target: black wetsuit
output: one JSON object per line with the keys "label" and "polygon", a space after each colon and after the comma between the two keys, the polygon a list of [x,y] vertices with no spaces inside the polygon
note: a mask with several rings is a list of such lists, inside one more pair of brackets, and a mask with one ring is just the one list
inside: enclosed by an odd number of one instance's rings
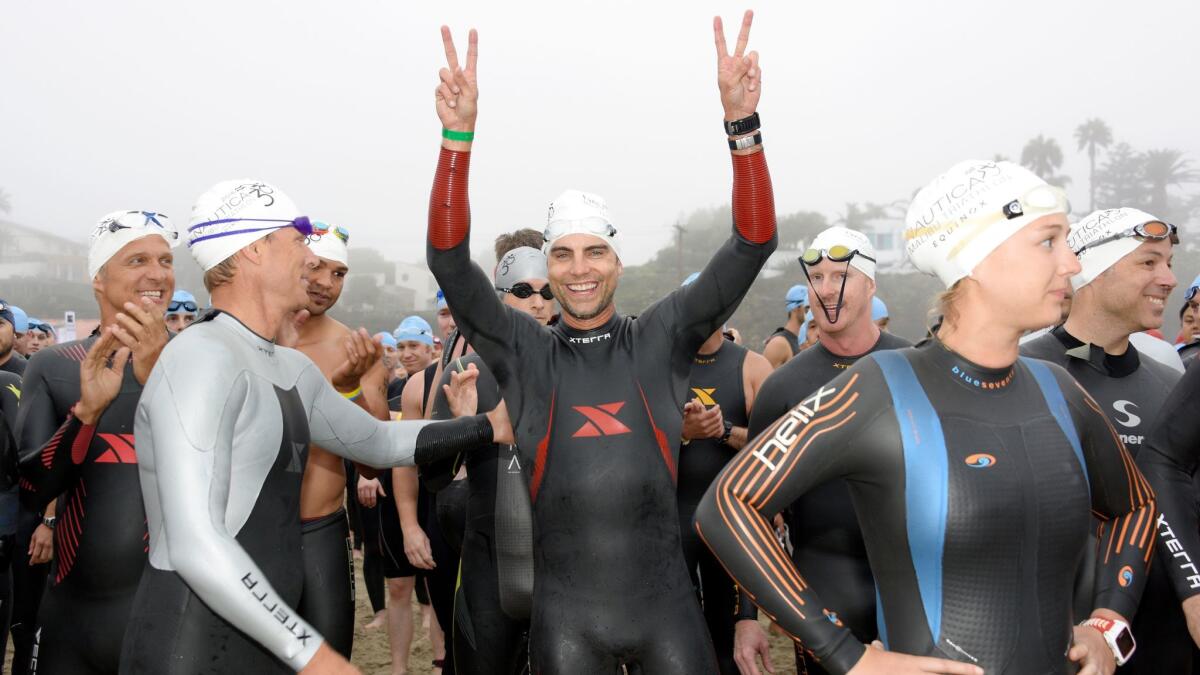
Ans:
{"label": "black wetsuit", "polygon": [[18,512],[18,448],[15,434],[21,387],[21,377],[6,371],[0,371],[0,651],[7,651],[9,628],[13,607],[12,566],[17,557],[16,540]]}
{"label": "black wetsuit", "polygon": [[847,480],[878,589],[879,638],[892,650],[974,663],[991,675],[1055,675],[1074,672],[1065,657],[1072,638],[1072,585],[1086,545],[1091,513],[1105,520],[1105,548],[1093,606],[1133,617],[1152,554],[1154,496],[1098,405],[1058,366],[1027,358],[1003,369],[982,368],[931,340],[915,348],[875,352],[812,394],[745,447],[715,482],[697,512],[697,529],[737,580],[767,614],[800,640],[830,673],[846,673],[860,660],[865,648],[818,593],[787,558],[765,520],[814,487],[837,477]]}
{"label": "black wetsuit", "polygon": [[530,317],[501,303],[489,278],[470,258],[467,174],[471,154],[442,148],[430,200],[427,261],[446,298],[459,330],[490,368],[500,386],[524,462],[532,467],[530,491],[533,506],[535,575],[530,640],[531,670],[539,674],[616,672],[621,664],[637,665],[646,673],[700,673],[716,671],[715,656],[682,554],[675,486],[678,444],[692,360],[698,349],[733,313],[777,244],[773,194],[764,153],[733,156],[733,233],[692,284],[675,290],[636,318],[615,315],[595,330],[576,330],[562,322],[547,330]]}
{"label": "black wetsuit", "polygon": [[[1049,333],[1022,346],[1023,355],[1056,363],[1066,369],[1103,409],[1129,451],[1136,459],[1153,422],[1171,390],[1182,376],[1179,372],[1152,359],[1142,357],[1131,343],[1122,355],[1108,355],[1099,347],[1084,344],[1060,326]],[[1190,672],[1194,646],[1179,604],[1166,572],[1171,560],[1160,552],[1151,570],[1137,616],[1131,626],[1138,648],[1133,657],[1119,672],[1152,675],[1170,672]],[[1089,614],[1097,567],[1096,556],[1097,544],[1094,529],[1081,571],[1076,596],[1076,619],[1083,620]]]}
{"label": "black wetsuit", "polygon": [[0,372],[6,372],[14,374],[19,377],[23,375],[27,365],[27,359],[17,352],[14,351],[10,353],[10,357],[7,361],[0,365]]}
{"label": "black wetsuit", "polygon": [[794,357],[801,352],[799,339],[798,335],[792,332],[785,327],[778,327],[768,338],[768,342],[778,336],[782,336],[787,343],[791,352],[791,357]]}
{"label": "black wetsuit", "polygon": [[69,413],[80,397],[80,365],[97,336],[84,339],[52,346],[37,353],[31,361],[24,380],[20,428],[22,499],[31,509],[40,510],[57,498],[57,520],[50,580],[38,613],[37,674],[115,673],[118,669],[122,641],[146,558],[148,536],[133,435],[135,409],[143,388],[134,375],[132,360],[126,365],[119,392],[93,426],[84,425]]}
{"label": "black wetsuit", "polygon": [[[814,487],[787,507],[784,512],[793,547],[792,560],[814,587],[821,589],[822,599],[861,642],[868,643],[877,638],[875,603],[875,587],[862,534],[846,481],[837,479]],[[839,356],[828,350],[820,341],[777,369],[767,378],[757,396],[750,419],[748,436],[754,438],[794,407],[805,397],[842,373],[865,355]],[[908,347],[910,342],[890,333],[881,332],[877,341],[866,353]],[[806,655],[797,644],[797,670],[815,675],[824,675],[825,670]]]}
{"label": "black wetsuit", "polygon": [[343,508],[325,516],[302,521],[301,530],[304,570],[304,583],[297,610],[329,643],[334,649],[349,659],[352,653],[354,631],[355,589],[355,577],[347,511]]}
{"label": "black wetsuit", "polygon": [[[737,675],[738,669],[733,659],[733,642],[738,600],[736,585],[696,534],[692,524],[696,508],[711,483],[737,451],[715,438],[694,439],[679,448],[678,502],[681,536],[685,561],[700,600],[722,675]],[[690,396],[699,399],[705,406],[720,405],[723,419],[737,427],[747,427],[748,418],[743,372],[747,349],[724,339],[718,350],[710,354],[697,354],[694,359],[689,382]]]}
{"label": "black wetsuit", "polygon": [[[406,556],[402,529],[398,511],[391,468],[379,473],[378,478],[383,487],[385,495],[377,499],[379,544],[382,555],[382,567],[383,577],[387,579],[419,576],[423,571],[412,565]],[[423,370],[422,411],[434,385],[433,378],[438,364],[434,363]],[[418,516],[421,526],[425,528],[426,496],[419,490],[417,494]]]}
{"label": "black wetsuit", "polygon": [[[497,512],[503,507],[497,504],[499,480],[516,480],[527,491],[527,484],[517,461],[515,475],[509,474],[507,464],[501,468],[502,457],[511,459],[511,447],[490,444],[472,452],[465,460],[467,497],[458,588],[454,600],[453,650],[455,671],[461,675],[513,675],[521,672],[527,662],[526,635],[529,621],[511,617],[503,611],[500,590],[500,554],[498,550]],[[445,368],[440,384],[449,384],[453,372],[474,364],[480,373],[476,385],[479,397],[478,411],[490,411],[499,403],[500,397],[495,379],[477,353],[455,359],[452,366]],[[440,385],[434,398],[433,419],[447,419],[450,410]],[[447,492],[443,491],[437,494],[439,508]],[[531,532],[524,533],[527,542]]]}

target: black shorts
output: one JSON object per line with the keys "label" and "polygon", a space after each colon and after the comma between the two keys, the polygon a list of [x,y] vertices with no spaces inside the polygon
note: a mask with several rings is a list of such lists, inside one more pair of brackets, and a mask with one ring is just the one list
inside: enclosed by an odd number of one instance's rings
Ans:
{"label": "black shorts", "polygon": [[[380,475],[380,479],[384,484],[388,496],[379,499],[379,508],[374,510],[379,514],[379,525],[378,529],[379,545],[383,560],[382,571],[385,578],[415,577],[419,570],[410,563],[405,553],[403,536],[395,501],[391,493],[390,471]],[[364,510],[364,514],[370,515],[371,510]]]}

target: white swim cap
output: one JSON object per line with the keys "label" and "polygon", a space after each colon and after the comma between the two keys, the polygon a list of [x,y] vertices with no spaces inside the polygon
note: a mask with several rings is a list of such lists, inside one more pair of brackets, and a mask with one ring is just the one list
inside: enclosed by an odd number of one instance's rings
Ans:
{"label": "white swim cap", "polygon": [[860,232],[840,226],[835,226],[826,229],[818,234],[806,251],[815,249],[828,257],[838,246],[857,252],[849,261],[850,265],[861,271],[871,279],[875,279],[876,261],[876,255],[875,250],[868,237]]}
{"label": "white swim cap", "polygon": [[94,228],[90,236],[88,256],[88,268],[89,278],[94,278],[103,266],[126,245],[138,239],[148,236],[162,236],[170,248],[175,248],[179,243],[179,235],[173,224],[166,215],[147,211],[129,210],[113,212],[103,217]]}
{"label": "white swim cap", "polygon": [[220,182],[201,195],[194,205],[188,230],[188,245],[194,258],[204,271],[208,271],[246,246],[280,228],[303,223],[311,231],[311,226],[287,196],[277,188],[261,181],[245,179]]}
{"label": "white swim cap", "polygon": [[598,195],[570,189],[560,194],[548,207],[547,226],[543,234],[546,243],[543,247],[543,252],[548,255],[554,243],[562,237],[571,234],[587,234],[595,236],[606,243],[620,260],[622,242],[617,229],[611,222],[607,205],[604,199]]}
{"label": "white swim cap", "polygon": [[1011,236],[1032,221],[1053,213],[1068,214],[1069,208],[1064,193],[1025,168],[1006,161],[967,160],[959,163],[935,179],[915,196],[907,213],[904,233],[907,255],[918,270],[938,276],[947,287],[970,274],[979,263]]}
{"label": "white swim cap", "polygon": [[321,222],[312,222],[313,234],[308,240],[308,245],[313,254],[319,257],[332,260],[348,267],[348,245],[349,233],[346,228]]}
{"label": "white swim cap", "polygon": [[1145,240],[1135,235],[1134,228],[1151,223],[1159,223],[1174,232],[1164,221],[1138,209],[1128,208],[1119,208],[1095,211],[1073,225],[1068,235],[1068,244],[1072,250],[1077,252],[1082,272],[1072,277],[1072,287],[1077,290],[1090,283],[1122,258],[1135,250]]}

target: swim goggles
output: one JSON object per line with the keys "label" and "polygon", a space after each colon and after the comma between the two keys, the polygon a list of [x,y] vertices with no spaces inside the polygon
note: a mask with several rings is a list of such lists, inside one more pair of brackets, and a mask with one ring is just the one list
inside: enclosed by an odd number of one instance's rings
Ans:
{"label": "swim goggles", "polygon": [[152,226],[156,226],[163,231],[163,235],[172,241],[178,239],[179,234],[173,227],[169,227],[159,220],[159,216],[166,218],[165,214],[135,210],[131,210],[99,226],[110,233],[115,233],[123,229],[139,229]]}
{"label": "swim goggles", "polygon": [[520,299],[526,299],[532,296],[536,293],[546,300],[552,300],[554,297],[549,284],[544,285],[540,290],[534,290],[531,284],[524,282],[519,282],[508,288],[497,288],[498,291],[511,294]]}
{"label": "swim goggles", "polygon": [[167,313],[178,313],[180,309],[182,309],[189,313],[195,314],[198,310],[198,305],[193,301],[173,301],[169,303]]}
{"label": "swim goggles", "polygon": [[1068,213],[1070,208],[1066,193],[1059,188],[1044,184],[1034,187],[1015,199],[1004,204],[999,211],[984,214],[963,220],[955,220],[931,226],[918,228],[905,232],[905,240],[911,240],[956,227],[966,233],[948,253],[948,258],[954,258],[968,245],[992,225],[1025,216],[1039,216],[1054,213]]}
{"label": "swim goggles", "polygon": [[[1129,237],[1138,237],[1158,241],[1170,238],[1172,244],[1179,244],[1176,226],[1159,221],[1149,221],[1086,244],[1073,252],[1078,256],[1090,248],[1095,248],[1113,241]],[[1189,300],[1195,295],[1195,285],[1188,290],[1189,295],[1185,298]]]}
{"label": "swim goggles", "polygon": [[348,244],[350,234],[346,228],[342,226],[332,226],[326,223],[317,221],[312,223],[312,234],[307,236],[318,238],[327,234],[332,234],[344,243]]}
{"label": "swim goggles", "polygon": [[799,261],[806,266],[812,266],[820,263],[824,258],[834,262],[848,262],[856,256],[860,256],[872,262],[877,262],[874,258],[858,250],[839,244],[826,249],[809,248],[799,257]]}
{"label": "swim goggles", "polygon": [[190,241],[188,246],[193,246],[197,243],[209,239],[240,234],[293,227],[307,238],[313,236],[315,231],[313,224],[307,216],[300,216],[289,220],[281,219],[229,218],[202,222],[188,227],[188,233],[201,228],[236,222],[250,222],[283,223],[279,225],[218,232],[203,235]]}

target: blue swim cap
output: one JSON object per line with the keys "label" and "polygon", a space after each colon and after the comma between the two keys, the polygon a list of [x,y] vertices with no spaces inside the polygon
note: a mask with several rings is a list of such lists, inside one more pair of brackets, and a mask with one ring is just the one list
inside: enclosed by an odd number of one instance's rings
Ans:
{"label": "blue swim cap", "polygon": [[439,288],[436,293],[435,300],[436,310],[440,310],[447,307],[447,303],[445,299],[444,292]]}
{"label": "blue swim cap", "polygon": [[787,311],[790,312],[802,306],[808,305],[809,293],[808,287],[802,284],[798,284],[789,289],[786,296]]}
{"label": "blue swim cap", "polygon": [[181,289],[174,292],[165,314],[169,316],[175,314],[195,314],[198,310],[198,304],[195,298],[190,292]]}
{"label": "blue swim cap", "polygon": [[393,333],[393,336],[397,342],[412,341],[418,341],[433,347],[433,333],[430,324],[421,317],[413,315],[405,318]]}
{"label": "blue swim cap", "polygon": [[23,333],[27,332],[29,328],[28,321],[28,316],[26,312],[17,306],[9,305],[9,309],[13,316],[13,329],[15,333]]}
{"label": "blue swim cap", "polygon": [[889,317],[888,309],[884,301],[877,297],[873,297],[872,302],[872,321],[876,321]]}
{"label": "blue swim cap", "polygon": [[378,338],[381,345],[394,348],[398,347],[397,341],[392,334],[384,331],[376,334],[373,338]]}

